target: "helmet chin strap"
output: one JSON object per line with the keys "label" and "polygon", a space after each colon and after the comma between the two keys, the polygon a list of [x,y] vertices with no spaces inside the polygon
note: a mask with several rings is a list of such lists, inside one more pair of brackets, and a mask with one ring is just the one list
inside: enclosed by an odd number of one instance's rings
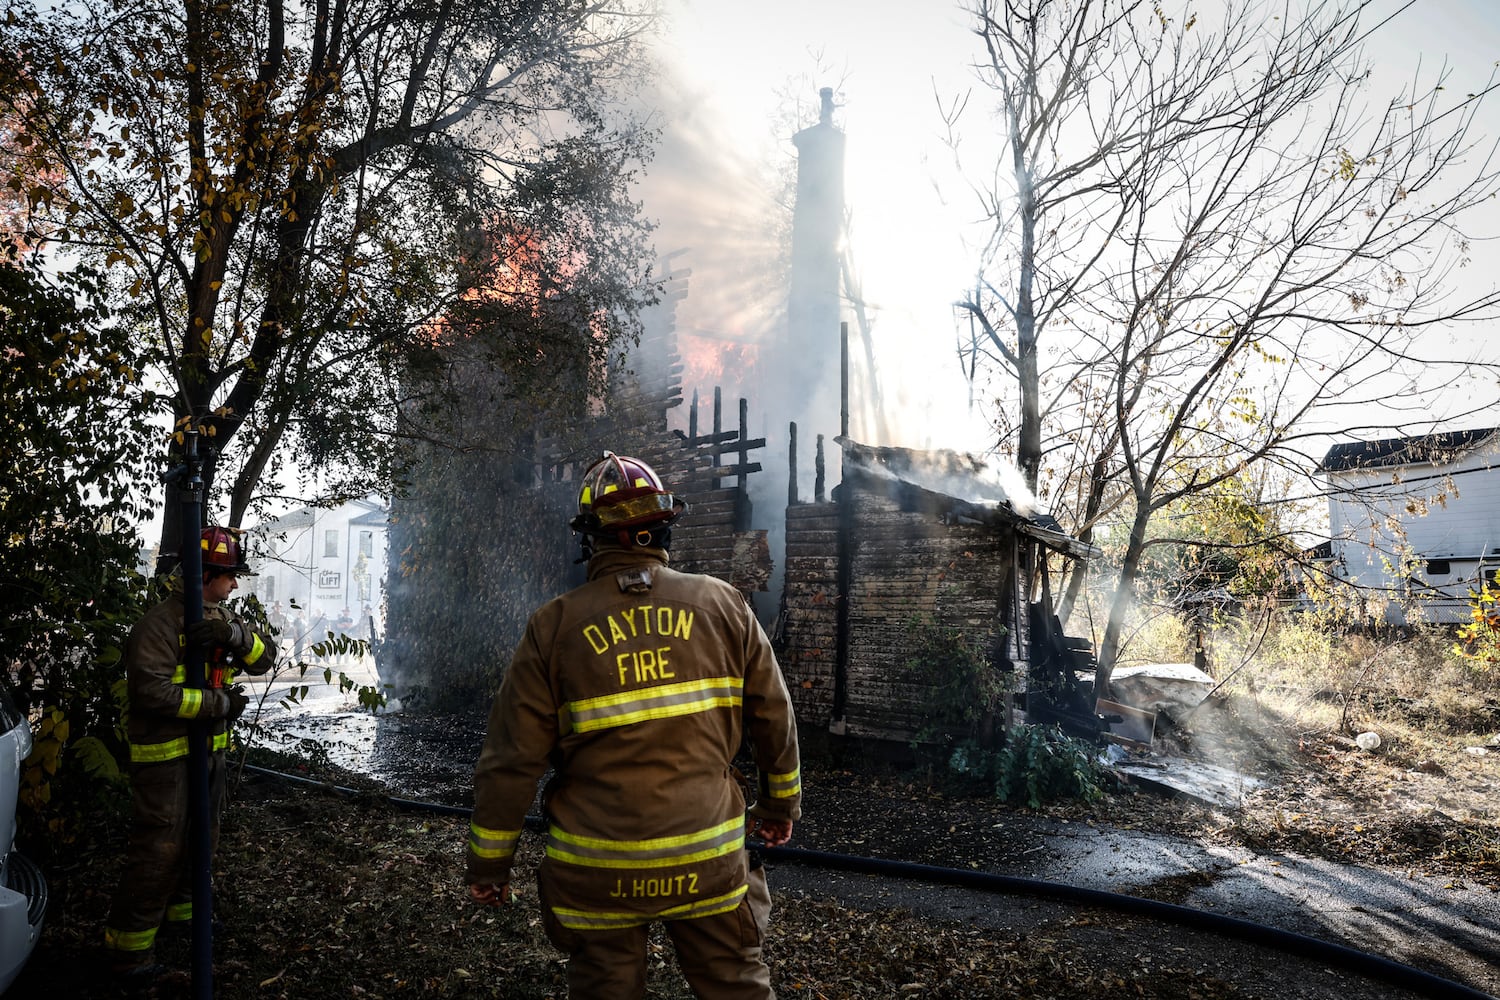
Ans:
{"label": "helmet chin strap", "polygon": [[662,526],[652,529],[641,528],[633,532],[626,530],[620,530],[613,532],[595,532],[575,525],[575,531],[579,532],[581,553],[575,564],[588,562],[596,552],[598,539],[608,538],[622,548],[627,549],[635,547],[653,547],[668,550],[670,546],[672,530],[670,526]]}

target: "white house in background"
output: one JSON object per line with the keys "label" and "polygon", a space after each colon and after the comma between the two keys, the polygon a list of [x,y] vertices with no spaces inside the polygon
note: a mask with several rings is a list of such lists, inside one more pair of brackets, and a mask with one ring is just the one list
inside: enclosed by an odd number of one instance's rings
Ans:
{"label": "white house in background", "polygon": [[246,534],[248,558],[254,575],[244,578],[240,591],[255,594],[269,610],[279,606],[290,623],[299,608],[312,635],[321,631],[313,628],[320,614],[330,627],[347,610],[357,626],[356,637],[369,639],[367,614],[377,623],[383,621],[388,507],[374,496],[329,509],[304,507],[249,528]]}
{"label": "white house in background", "polygon": [[1468,618],[1467,594],[1484,579],[1493,580],[1500,565],[1500,427],[1335,445],[1318,467],[1329,483],[1331,553],[1335,575],[1365,588],[1371,613],[1394,625],[1420,621],[1451,623]]}

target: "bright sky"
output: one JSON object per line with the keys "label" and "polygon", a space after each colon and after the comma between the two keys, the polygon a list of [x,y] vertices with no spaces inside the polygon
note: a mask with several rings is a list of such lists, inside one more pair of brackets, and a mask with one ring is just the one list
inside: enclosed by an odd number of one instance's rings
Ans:
{"label": "bright sky", "polygon": [[[696,126],[716,129],[725,148],[741,150],[747,159],[792,155],[788,134],[777,149],[768,134],[770,123],[784,107],[780,92],[795,78],[807,78],[802,125],[816,122],[817,86],[835,86],[841,101],[835,119],[847,133],[846,184],[853,220],[854,253],[875,318],[875,344],[888,378],[886,389],[900,403],[902,439],[886,443],[984,449],[988,440],[982,423],[967,406],[968,392],[955,363],[953,302],[972,279],[974,255],[964,247],[963,224],[976,213],[973,198],[953,172],[937,101],[949,101],[972,85],[969,64],[979,52],[964,12],[956,5],[898,0],[768,0],[752,4],[730,4],[715,0],[668,0],[674,24],[664,50],[701,111]],[[1383,94],[1410,80],[1420,55],[1425,78],[1446,59],[1455,69],[1447,90],[1457,96],[1484,88],[1500,57],[1500,18],[1490,0],[1419,0],[1366,43],[1377,68],[1376,93]],[[1370,28],[1401,8],[1404,0],[1371,0],[1363,23]],[[1500,97],[1497,92],[1484,111],[1490,135],[1500,137]],[[1471,327],[1455,334],[1459,349],[1487,333]],[[700,259],[694,271],[696,288],[714,279]],[[1170,14],[1204,6],[1162,2]],[[1493,268],[1475,267],[1475,279],[1493,281]],[[968,132],[963,139],[971,147],[984,138]],[[1493,252],[1479,247],[1475,256],[1483,263]]]}
{"label": "bright sky", "polygon": [[[802,83],[800,128],[817,123],[819,86],[836,88],[835,120],[846,134],[846,198],[851,210],[855,258],[873,321],[873,335],[881,365],[904,371],[900,383],[883,386],[900,412],[909,438],[888,443],[982,449],[987,438],[981,421],[969,418],[966,385],[957,373],[951,305],[973,267],[961,241],[962,222],[973,205],[955,183],[933,93],[952,95],[970,85],[966,62],[972,49],[965,19],[957,6],[922,4],[883,2],[769,0],[754,4],[726,4],[703,0],[675,0],[676,14],[668,52],[695,98],[703,103],[727,145],[766,160],[793,155],[789,133],[773,138],[771,122],[786,111],[784,95],[790,85]],[[940,441],[931,432],[944,427]]]}

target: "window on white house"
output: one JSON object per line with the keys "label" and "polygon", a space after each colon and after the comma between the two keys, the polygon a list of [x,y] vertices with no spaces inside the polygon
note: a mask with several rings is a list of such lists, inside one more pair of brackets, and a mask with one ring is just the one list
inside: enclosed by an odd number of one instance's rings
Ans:
{"label": "window on white house", "polygon": [[359,537],[359,554],[369,559],[373,556],[373,532],[369,531],[361,531]]}
{"label": "window on white house", "polygon": [[1447,575],[1451,572],[1450,564],[1448,560],[1428,560],[1426,567],[1426,575],[1430,577],[1434,576]]}
{"label": "window on white house", "polygon": [[339,531],[336,529],[330,529],[325,532],[324,557],[337,557],[339,553]]}

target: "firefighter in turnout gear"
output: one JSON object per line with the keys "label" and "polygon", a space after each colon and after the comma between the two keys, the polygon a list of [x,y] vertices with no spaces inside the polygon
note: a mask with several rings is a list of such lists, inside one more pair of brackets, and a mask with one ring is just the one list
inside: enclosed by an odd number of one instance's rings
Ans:
{"label": "firefighter in turnout gear", "polygon": [[[209,766],[211,842],[216,845],[229,728],[249,702],[241,686],[234,684],[236,673],[263,674],[274,665],[277,650],[272,638],[229,611],[223,603],[237,587],[237,575],[249,572],[234,533],[221,527],[208,527],[201,532],[203,620],[184,629],[185,609],[181,569],[170,579],[168,597],[148,611],[131,631],[124,653],[128,688],[127,731],[131,761],[132,817],[123,870],[105,927],[105,949],[114,972],[128,984],[150,984],[163,970],[153,962],[156,933],[164,924],[185,927],[192,917],[192,894],[188,763],[190,723],[211,719]],[[190,642],[204,648],[205,688],[186,687],[185,650]]]}
{"label": "firefighter in turnout gear", "polygon": [[[671,523],[684,508],[644,462],[608,453],[584,475],[573,529],[582,535],[589,582],[542,606],[531,618],[492,706],[476,774],[466,876],[471,897],[482,904],[507,902],[514,850],[541,775],[554,768],[541,796],[548,829],[538,880],[543,921],[551,942],[570,955],[566,975],[574,998],[640,998],[645,994],[647,929],[662,920],[691,990],[700,998],[758,1000],[775,997],[760,949],[771,905],[763,871],[746,852],[747,831],[774,847],[786,843],[800,814],[800,773],[795,719],[784,681],[766,636],[743,595],[723,581],[668,568]],[[748,812],[733,759],[747,738],[758,773],[758,793]]]}

